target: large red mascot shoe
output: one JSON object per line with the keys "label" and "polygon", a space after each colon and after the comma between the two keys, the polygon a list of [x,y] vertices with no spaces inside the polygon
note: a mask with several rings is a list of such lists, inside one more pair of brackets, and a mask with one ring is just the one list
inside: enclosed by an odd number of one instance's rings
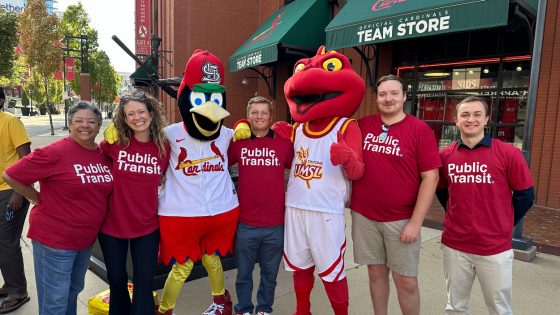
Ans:
{"label": "large red mascot shoe", "polygon": [[233,309],[231,298],[229,293],[226,289],[224,295],[214,296],[213,303],[209,307],[202,315],[232,315]]}

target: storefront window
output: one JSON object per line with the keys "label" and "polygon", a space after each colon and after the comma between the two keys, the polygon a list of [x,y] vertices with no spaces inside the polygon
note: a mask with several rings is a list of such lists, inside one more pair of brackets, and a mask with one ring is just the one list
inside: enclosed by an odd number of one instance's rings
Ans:
{"label": "storefront window", "polygon": [[530,68],[530,61],[526,61],[516,61],[504,62],[503,71],[503,88],[529,88]]}
{"label": "storefront window", "polygon": [[[414,115],[428,123],[432,129],[441,149],[446,146],[460,137],[454,122],[456,104],[468,96],[479,96],[485,98],[489,106],[489,123],[486,131],[491,133],[494,137],[521,147],[523,136],[526,103],[530,71],[530,60],[525,56],[520,57],[511,57],[506,61],[502,61],[498,58],[489,59],[484,62],[469,61],[436,65],[421,65],[415,68],[409,66],[398,70],[399,76],[405,79],[407,87],[407,101],[405,105],[405,111]],[[500,64],[502,71],[500,76]]]}

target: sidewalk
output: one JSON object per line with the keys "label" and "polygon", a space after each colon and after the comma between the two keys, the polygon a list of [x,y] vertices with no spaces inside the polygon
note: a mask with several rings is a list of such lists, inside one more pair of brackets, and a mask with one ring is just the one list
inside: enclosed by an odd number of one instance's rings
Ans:
{"label": "sidewalk", "polygon": [[[515,314],[557,314],[560,305],[560,257],[541,253],[530,263],[515,260],[513,270],[513,308]],[[445,285],[443,277],[440,248],[441,231],[424,227],[422,231],[422,248],[418,275],[421,297],[421,314],[441,314],[446,302]],[[372,309],[368,286],[367,267],[353,263],[350,216],[347,212],[347,226],[346,230],[348,246],[345,261],[350,291],[350,314],[372,314]],[[211,302],[209,285],[206,277],[185,284],[175,310],[175,315],[201,314]],[[37,314],[37,300],[33,267],[32,248],[30,240],[25,237],[28,228],[26,224],[21,244],[25,263],[29,294],[32,300],[18,310],[9,314],[20,315]],[[278,278],[278,284],[275,296],[274,315],[291,315],[295,309],[295,297],[290,273],[286,272],[281,268]],[[87,302],[89,298],[109,287],[89,270],[86,276],[84,291],[79,295],[78,314],[87,315]],[[316,277],[316,282],[312,297],[312,313],[317,314],[333,314],[320,279]],[[470,303],[472,315],[487,314],[480,290],[479,285],[475,283]],[[225,286],[230,292],[235,303],[235,282],[236,270],[225,271]],[[62,137],[58,136],[39,135],[32,138],[33,148],[43,146]],[[389,303],[389,314],[401,314],[393,284],[391,284],[391,295]],[[255,284],[258,283],[258,267],[254,274]],[[158,294],[161,298],[161,289]]]}
{"label": "sidewalk", "polygon": [[[531,263],[514,260],[513,293],[513,307],[515,314],[556,314],[560,306],[560,257],[539,253]],[[421,295],[421,314],[441,314],[446,302],[445,286],[443,278],[440,250],[440,230],[422,228],[422,247],[419,270],[419,283]],[[347,233],[348,249],[345,257],[345,261],[350,291],[350,314],[371,314],[372,310],[367,279],[367,266],[353,264],[350,219],[347,213]],[[206,277],[185,284],[175,310],[175,315],[200,314],[210,303],[210,289]],[[274,314],[288,315],[293,313],[295,306],[295,297],[292,285],[291,274],[281,268],[278,278],[278,284],[275,296]],[[11,314],[18,315],[38,314],[31,243],[25,236],[21,241],[28,282],[28,289],[31,301]],[[87,302],[89,298],[106,289],[107,285],[89,270],[86,276],[86,287],[79,297],[78,315],[87,315]],[[312,296],[312,313],[317,314],[333,314],[320,281],[317,277]],[[480,290],[479,285],[475,283],[470,304],[473,315],[487,314]],[[236,270],[225,271],[225,286],[231,293],[235,304],[236,299],[234,287]],[[391,283],[391,295],[389,305],[389,314],[400,314],[395,288]],[[258,267],[254,274],[255,283],[258,283]],[[157,296],[161,296],[160,289]],[[24,232],[28,231],[26,225]]]}

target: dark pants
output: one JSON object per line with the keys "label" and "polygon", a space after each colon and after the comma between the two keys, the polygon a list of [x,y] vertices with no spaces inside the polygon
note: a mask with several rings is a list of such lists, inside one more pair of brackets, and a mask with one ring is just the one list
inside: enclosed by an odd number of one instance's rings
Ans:
{"label": "dark pants", "polygon": [[279,226],[262,228],[239,223],[237,228],[237,232],[235,244],[235,257],[237,266],[236,291],[238,302],[235,306],[235,312],[242,313],[248,312],[252,313],[254,309],[252,301],[253,282],[252,275],[255,263],[259,262],[260,270],[260,282],[257,294],[257,306],[256,311],[271,312],[274,299],[274,295],[277,282],[276,281],[283,250],[284,229],[283,225]]}
{"label": "dark pants", "polygon": [[[98,236],[100,245],[103,253],[110,289],[110,298],[109,315],[140,314],[154,315],[154,299],[152,293],[153,279],[156,270],[159,240],[159,229],[147,235],[130,239],[123,239],[114,237],[101,233]],[[126,266],[129,241],[133,267],[133,280],[134,288],[133,292],[132,303],[127,289],[128,277]]]}
{"label": "dark pants", "polygon": [[27,285],[24,270],[24,266],[20,243],[22,232],[28,210],[29,202],[27,199],[23,198],[21,207],[18,209],[12,209],[15,217],[9,222],[6,221],[6,207],[13,190],[4,190],[0,192],[0,210],[2,214],[0,218],[0,268],[4,282],[3,288],[10,294],[23,294],[27,293]]}

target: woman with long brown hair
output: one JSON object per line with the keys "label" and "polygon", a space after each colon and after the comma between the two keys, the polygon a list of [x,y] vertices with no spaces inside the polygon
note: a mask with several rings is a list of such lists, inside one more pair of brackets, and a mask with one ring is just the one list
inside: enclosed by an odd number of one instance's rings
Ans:
{"label": "woman with long brown hair", "polygon": [[[114,178],[114,190],[109,202],[109,212],[98,236],[107,269],[107,275],[111,293],[109,314],[154,314],[154,300],[152,294],[152,282],[156,270],[159,240],[159,230],[157,214],[158,189],[169,160],[168,156],[169,148],[163,129],[165,124],[161,106],[154,98],[141,92],[136,92],[130,97],[124,97],[117,109],[113,121],[117,134],[117,141],[111,144],[105,140],[101,144],[102,151],[113,161],[112,171]],[[132,303],[127,289],[128,277],[126,268],[127,254],[129,246],[132,258],[134,291]]]}

